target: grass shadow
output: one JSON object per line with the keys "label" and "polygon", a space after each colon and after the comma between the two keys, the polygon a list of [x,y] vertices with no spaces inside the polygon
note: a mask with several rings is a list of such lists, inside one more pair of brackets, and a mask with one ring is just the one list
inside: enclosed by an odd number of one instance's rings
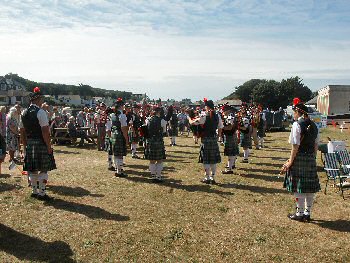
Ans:
{"label": "grass shadow", "polygon": [[26,261],[55,262],[76,262],[70,257],[73,256],[73,252],[69,245],[62,241],[46,242],[39,239],[19,232],[7,226],[0,223],[0,250],[12,255],[18,259],[22,261]]}
{"label": "grass shadow", "polygon": [[11,191],[17,188],[15,187],[17,186],[9,184],[5,183],[0,183],[0,193],[2,192]]}
{"label": "grass shadow", "polygon": [[72,187],[64,186],[50,185],[46,188],[52,192],[60,195],[78,197],[90,196],[95,197],[104,197],[104,195],[98,194],[93,194],[89,191],[83,188],[79,187]]}
{"label": "grass shadow", "polygon": [[[128,164],[127,166],[128,168],[139,169],[143,170],[148,171],[149,167],[149,165],[135,164]],[[163,169],[163,171],[175,171],[175,167],[171,166],[164,166]],[[167,162],[167,160],[164,161]]]}
{"label": "grass shadow", "polygon": [[230,183],[228,184],[217,184],[220,186],[224,188],[232,188],[236,189],[249,191],[262,194],[288,194],[288,192],[286,190],[273,188],[263,187],[259,186],[245,185]]}
{"label": "grass shadow", "polygon": [[55,198],[53,200],[45,202],[44,203],[45,206],[50,206],[56,209],[63,210],[84,215],[92,219],[102,219],[116,221],[127,221],[131,219],[127,216],[125,216],[117,214],[113,214],[99,207],[77,203]]}
{"label": "grass shadow", "polygon": [[[280,175],[278,178],[279,172],[275,170],[268,170],[270,171],[274,171],[274,173],[275,175],[270,176],[262,174],[252,174],[250,173],[242,175],[242,177],[250,178],[254,179],[263,180],[271,182],[283,182],[283,176],[281,177]],[[246,172],[251,172],[251,169],[250,169]],[[260,171],[262,170],[257,170]],[[267,173],[270,174],[272,173]]]}
{"label": "grass shadow", "polygon": [[9,178],[12,176],[9,174],[0,174],[0,178]]}
{"label": "grass shadow", "polygon": [[81,153],[79,152],[75,152],[63,150],[54,150],[54,153],[63,154],[71,154],[78,155]]}
{"label": "grass shadow", "polygon": [[327,221],[323,220],[312,220],[311,223],[315,224],[323,228],[325,228],[333,230],[340,232],[345,232],[350,233],[350,221],[344,220]]}

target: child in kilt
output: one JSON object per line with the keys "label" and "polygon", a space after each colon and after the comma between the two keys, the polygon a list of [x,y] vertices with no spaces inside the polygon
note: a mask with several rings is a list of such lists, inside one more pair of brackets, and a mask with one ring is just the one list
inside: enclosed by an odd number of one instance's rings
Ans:
{"label": "child in kilt", "polygon": [[316,158],[318,139],[318,130],[316,125],[309,119],[307,107],[301,103],[299,99],[295,99],[296,102],[293,108],[295,121],[293,124],[289,140],[292,145],[291,155],[288,161],[283,165],[283,169],[286,173],[284,184],[284,186],[289,192],[294,193],[296,200],[296,213],[287,215],[291,220],[304,221],[311,221],[311,211],[313,204],[314,196],[316,192],[320,191],[320,185],[316,165]]}
{"label": "child in kilt", "polygon": [[222,108],[223,113],[224,117],[224,120],[223,125],[224,123],[223,134],[225,135],[224,150],[224,155],[229,157],[228,158],[228,163],[226,169],[221,173],[226,174],[233,174],[232,168],[233,170],[235,167],[236,156],[240,155],[239,154],[239,149],[237,139],[237,123],[233,114],[232,113],[232,109],[233,108],[228,105],[224,105]]}
{"label": "child in kilt", "polygon": [[249,118],[245,117],[244,116],[241,120],[240,129],[240,144],[243,149],[244,155],[244,159],[241,161],[244,163],[248,163],[249,154],[249,150],[252,146],[252,139],[251,137],[252,133],[252,129]]}
{"label": "child in kilt", "polygon": [[161,116],[162,109],[158,106],[153,109],[152,116],[146,120],[147,130],[147,135],[145,135],[146,140],[145,143],[144,153],[145,159],[150,161],[149,167],[151,174],[152,179],[156,182],[161,182],[162,180],[163,160],[166,159],[164,142],[163,135],[166,131],[166,126],[167,122]]}
{"label": "child in kilt", "polygon": [[215,184],[216,167],[217,163],[221,163],[221,157],[218,142],[217,130],[219,130],[219,137],[221,137],[221,130],[223,126],[222,120],[218,113],[214,109],[214,104],[212,100],[204,99],[205,104],[206,112],[197,118],[189,121],[193,125],[202,126],[201,142],[199,158],[199,162],[203,164],[205,172],[205,177],[201,182],[208,184]]}
{"label": "child in kilt", "polygon": [[31,183],[32,189],[31,197],[35,197],[41,200],[47,201],[51,199],[46,193],[46,186],[48,179],[48,172],[56,168],[56,166],[51,145],[49,123],[47,116],[44,110],[39,107],[43,104],[43,96],[37,86],[30,95],[31,105],[22,113],[20,127],[23,144],[26,150],[24,161],[23,171],[27,171]]}

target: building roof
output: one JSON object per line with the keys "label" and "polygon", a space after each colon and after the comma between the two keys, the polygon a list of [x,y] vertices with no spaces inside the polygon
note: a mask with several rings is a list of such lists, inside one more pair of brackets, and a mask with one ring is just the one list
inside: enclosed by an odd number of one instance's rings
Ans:
{"label": "building roof", "polygon": [[315,97],[305,103],[306,104],[308,105],[313,104],[317,104],[317,100],[318,96],[315,96]]}
{"label": "building roof", "polygon": [[235,99],[233,100],[219,100],[215,102],[215,105],[222,105],[227,104],[233,106],[238,106],[242,105],[242,101],[240,100]]}

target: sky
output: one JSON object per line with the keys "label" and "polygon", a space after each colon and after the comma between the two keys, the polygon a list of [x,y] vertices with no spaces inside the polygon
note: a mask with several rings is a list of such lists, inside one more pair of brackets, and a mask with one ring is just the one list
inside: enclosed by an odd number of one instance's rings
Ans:
{"label": "sky", "polygon": [[330,84],[350,84],[350,0],[295,0],[291,1],[269,0],[240,0],[176,1],[159,0],[150,1],[122,0],[118,1],[102,0],[0,0],[0,76],[11,72],[33,81],[72,84],[84,83],[98,88],[130,91],[134,93],[146,93],[152,98],[189,98],[196,100],[206,97],[216,100],[229,95],[236,87],[253,78],[281,80],[298,75],[309,88],[316,90]]}

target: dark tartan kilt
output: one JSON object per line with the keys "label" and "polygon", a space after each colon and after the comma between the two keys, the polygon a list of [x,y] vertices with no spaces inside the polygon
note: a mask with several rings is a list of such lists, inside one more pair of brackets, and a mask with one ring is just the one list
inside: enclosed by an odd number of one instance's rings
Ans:
{"label": "dark tartan kilt", "polygon": [[251,148],[252,146],[252,139],[250,133],[246,134],[245,134],[241,132],[240,135],[240,143],[241,147],[246,148]]}
{"label": "dark tartan kilt", "polygon": [[316,160],[314,154],[308,154],[298,153],[292,165],[286,175],[284,183],[284,187],[290,192],[295,193],[315,193],[321,190],[319,180],[317,173]]}
{"label": "dark tartan kilt", "polygon": [[113,149],[113,155],[116,156],[126,156],[127,154],[127,148],[125,139],[121,131],[115,131],[117,132],[112,132],[112,136],[111,140]]}
{"label": "dark tartan kilt", "polygon": [[198,136],[199,134],[199,129],[198,125],[190,125],[190,129],[192,132],[194,136]]}
{"label": "dark tartan kilt", "polygon": [[257,136],[261,138],[265,137],[264,129],[262,128],[263,129],[258,129],[257,132]]}
{"label": "dark tartan kilt", "polygon": [[182,132],[185,130],[185,124],[183,123],[179,123],[179,131]]}
{"label": "dark tartan kilt", "polygon": [[168,130],[168,134],[170,137],[177,136],[178,136],[178,127],[176,126],[170,126]]}
{"label": "dark tartan kilt", "polygon": [[129,143],[139,143],[140,139],[139,133],[138,132],[130,131],[128,133]]}
{"label": "dark tartan kilt", "polygon": [[220,163],[221,161],[221,157],[218,143],[216,137],[204,137],[201,139],[201,143],[199,157],[199,163],[208,164],[213,164]]}
{"label": "dark tartan kilt", "polygon": [[55,161],[53,154],[48,154],[46,145],[42,140],[28,139],[26,148],[26,152],[24,160],[23,170],[26,171],[32,172],[37,171],[47,172],[52,170],[57,169]]}
{"label": "dark tartan kilt", "polygon": [[144,151],[145,159],[150,160],[162,160],[166,159],[165,150],[164,141],[162,137],[150,137],[152,138],[147,138],[146,141]]}
{"label": "dark tartan kilt", "polygon": [[239,155],[239,149],[236,135],[226,135],[225,138],[224,152],[224,156],[235,156]]}

